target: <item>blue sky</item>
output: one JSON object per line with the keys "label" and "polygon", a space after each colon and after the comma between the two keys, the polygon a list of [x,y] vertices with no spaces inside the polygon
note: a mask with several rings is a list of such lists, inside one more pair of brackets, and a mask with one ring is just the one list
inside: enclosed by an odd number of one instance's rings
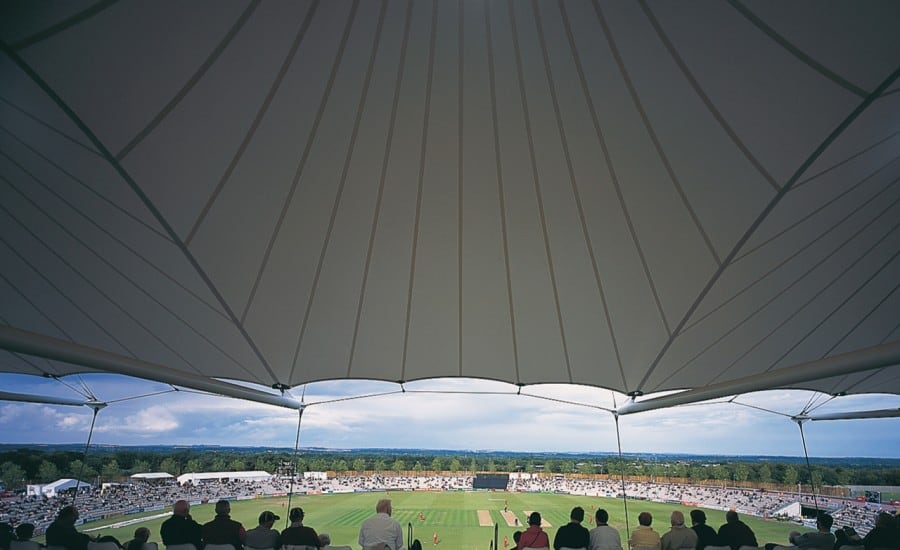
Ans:
{"label": "blue sky", "polygon": [[[322,401],[397,391],[395,384],[366,381],[321,382],[308,386],[303,400],[310,405],[303,416],[299,441],[302,447],[363,448],[367,447],[531,451],[613,452],[617,450],[615,423],[610,412],[562,401],[612,408],[614,398],[620,405],[623,397],[607,390],[573,385],[528,386],[522,392],[542,396],[515,395],[517,388],[503,383],[465,379],[442,379],[405,384],[408,392],[317,404]],[[98,414],[92,442],[99,444],[203,444],[293,447],[297,428],[298,412],[277,407],[187,391],[173,392],[170,386],[114,375],[102,374],[67,377],[59,381],[30,376],[0,374],[0,385],[5,391],[76,398],[85,386],[100,400],[111,403]],[[742,405],[723,403],[686,406],[619,417],[622,452],[803,456],[803,449],[798,426],[783,415],[797,414],[810,399],[824,400],[818,395],[797,391],[771,391],[740,397]],[[0,443],[85,443],[92,414],[89,408],[0,401]],[[804,432],[810,456],[860,456],[900,458],[900,437],[900,419],[872,419],[805,423]],[[900,396],[847,396],[824,403],[816,412],[900,408]],[[299,399],[304,389],[296,387],[291,393]],[[456,392],[499,392],[503,395],[462,393]]]}

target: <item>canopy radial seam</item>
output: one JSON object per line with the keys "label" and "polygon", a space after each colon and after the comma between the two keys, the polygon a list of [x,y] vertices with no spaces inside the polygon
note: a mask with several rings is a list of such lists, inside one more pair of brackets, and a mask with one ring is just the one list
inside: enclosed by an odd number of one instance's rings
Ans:
{"label": "canopy radial seam", "polygon": [[250,18],[262,0],[251,0],[245,9],[215,48],[209,54],[206,59],[169,102],[152,118],[150,122],[133,137],[115,156],[118,161],[122,160],[147,137],[152,133],[155,129],[191,91],[213,65]]}
{"label": "canopy radial seam", "polygon": [[[637,252],[641,262],[644,273],[652,293],[659,315],[669,339],[673,337],[673,331],[663,308],[659,294],[645,254],[629,211],[618,179],[614,177],[613,180],[620,206]],[[635,91],[608,22],[598,1],[594,0],[593,4],[594,10],[612,56],[634,104],[638,105],[638,99],[634,97]],[[613,164],[610,156],[607,160],[611,173],[613,170]]]}
{"label": "canopy radial seam", "polygon": [[[549,232],[544,205],[543,192],[539,174],[534,136],[529,108],[528,97],[526,90],[519,35],[513,0],[507,0],[507,5],[510,21],[520,97],[528,147],[532,181],[536,198],[542,233],[545,256],[548,267],[548,273],[555,306],[556,319],[569,381],[573,382],[570,357],[560,303],[558,284],[551,249]],[[540,29],[539,17],[536,13],[536,24]],[[545,51],[542,43],[541,50]]]}
{"label": "canopy radial seam", "polygon": [[[645,0],[637,0],[657,35],[684,76],[695,92],[729,138],[772,188],[777,192],[782,188],[776,180],[743,142],[722,114],[715,106],[671,41]],[[598,0],[594,0],[596,6]]]}
{"label": "canopy radial seam", "polygon": [[[381,37],[387,6],[387,0],[382,0],[368,64],[364,80],[363,89],[357,106],[355,119],[331,211],[329,221],[319,254],[313,279],[307,300],[289,380],[293,378],[311,312],[313,303],[315,299],[323,267],[340,206],[349,172],[352,156],[355,151],[359,131],[369,92],[376,56],[380,48]],[[348,25],[348,39],[350,25]],[[336,66],[341,62],[337,61]]]}
{"label": "canopy radial seam", "polygon": [[[334,61],[325,87],[319,102],[313,122],[308,132],[306,142],[290,185],[288,193],[283,202],[277,221],[269,238],[241,316],[241,322],[243,323],[253,303],[262,278],[267,268],[275,243],[278,239],[288,212],[293,204],[293,199],[303,177],[332,89],[345,52],[346,47],[356,15],[360,0],[354,0],[351,6]],[[302,341],[303,327],[301,325],[299,337]],[[293,363],[295,367],[297,353],[295,353]],[[299,341],[297,347],[299,349]]]}
{"label": "canopy radial seam", "polygon": [[496,76],[491,13],[491,2],[484,2],[484,11],[488,64],[489,87],[491,111],[491,126],[494,149],[494,159],[497,181],[497,191],[501,228],[501,240],[503,252],[506,295],[510,325],[510,334],[513,356],[513,365],[515,373],[515,382],[521,385],[521,377],[519,361],[518,336],[516,329],[516,316],[510,264],[509,242],[506,198],[505,198],[503,169],[501,161],[501,154],[499,132],[499,119],[497,109]]}
{"label": "canopy radial seam", "polygon": [[258,109],[254,118],[232,158],[193,224],[185,239],[185,245],[189,246],[199,230],[209,212],[240,161],[267,112],[276,93],[293,61],[294,57],[304,38],[319,5],[319,0],[312,0],[291,45],[265,98]]}
{"label": "canopy radial seam", "polygon": [[421,217],[424,183],[425,161],[428,142],[431,104],[434,72],[434,63],[436,47],[437,21],[437,0],[431,0],[431,19],[428,60],[425,90],[425,96],[417,177],[416,203],[410,259],[403,340],[400,381],[406,380],[406,371],[409,346],[409,338],[412,310],[412,305]]}
{"label": "canopy radial seam", "polygon": [[405,15],[404,30],[395,82],[389,123],[382,160],[377,192],[367,247],[362,279],[357,300],[357,305],[353,331],[348,358],[346,377],[350,378],[356,353],[356,348],[373,255],[375,242],[380,219],[389,162],[394,138],[401,86],[403,79],[412,18],[412,2],[407,2]]}

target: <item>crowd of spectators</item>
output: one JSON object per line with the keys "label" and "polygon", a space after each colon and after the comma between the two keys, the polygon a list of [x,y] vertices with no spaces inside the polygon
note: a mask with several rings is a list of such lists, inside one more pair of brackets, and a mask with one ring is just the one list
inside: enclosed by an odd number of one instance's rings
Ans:
{"label": "crowd of spectators", "polygon": [[[461,475],[425,475],[411,476],[397,475],[341,476],[325,478],[273,478],[267,481],[211,480],[195,484],[179,485],[173,482],[157,482],[139,481],[96,489],[83,489],[77,500],[82,520],[86,522],[154,510],[161,510],[179,499],[194,503],[213,502],[223,499],[239,499],[285,495],[292,490],[296,494],[307,494],[395,490],[423,490],[446,491],[472,489],[474,476]],[[739,513],[761,517],[774,517],[788,505],[800,502],[803,506],[825,508],[834,516],[835,528],[849,526],[863,536],[874,527],[878,513],[885,510],[892,511],[894,507],[845,499],[750,489],[697,486],[667,483],[646,483],[626,482],[624,491],[628,498],[677,504],[698,508],[733,510]],[[622,482],[614,480],[537,476],[511,476],[507,488],[510,492],[551,492],[589,496],[622,497]],[[0,499],[0,521],[34,524],[36,535],[42,534],[61,508],[72,501],[71,495],[56,497],[18,496]]]}

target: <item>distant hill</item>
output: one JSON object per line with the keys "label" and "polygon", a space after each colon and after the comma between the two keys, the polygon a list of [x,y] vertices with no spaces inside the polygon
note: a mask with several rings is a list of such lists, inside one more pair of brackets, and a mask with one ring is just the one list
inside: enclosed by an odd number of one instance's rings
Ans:
{"label": "distant hill", "polygon": [[[366,455],[418,456],[429,455],[452,456],[456,457],[503,458],[525,457],[532,458],[559,458],[569,460],[617,457],[617,453],[606,452],[588,453],[549,452],[513,452],[501,450],[482,450],[366,448],[354,449],[315,447],[302,447],[299,452],[305,455],[325,454]],[[640,460],[644,462],[678,462],[722,463],[729,462],[758,463],[770,462],[806,464],[803,456],[759,455],[722,455],[639,453],[623,453],[623,458]],[[90,449],[90,454],[100,454],[127,451],[167,454],[185,450],[255,454],[267,452],[294,452],[292,447],[259,447],[212,445],[183,446],[149,445],[144,446],[95,444]],[[810,461],[816,464],[835,466],[874,467],[900,467],[900,459],[867,457],[810,457]],[[0,443],[0,452],[22,449],[34,449],[49,452],[55,451],[80,452],[84,450],[84,444],[10,444]]]}

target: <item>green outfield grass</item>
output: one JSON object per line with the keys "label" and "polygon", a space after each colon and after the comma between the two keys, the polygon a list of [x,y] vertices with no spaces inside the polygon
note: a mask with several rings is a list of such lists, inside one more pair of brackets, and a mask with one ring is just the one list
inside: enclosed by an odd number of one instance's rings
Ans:
{"label": "green outfield grass", "polygon": [[[440,540],[437,548],[445,550],[488,550],[493,537],[493,527],[479,527],[478,510],[488,510],[494,523],[499,523],[499,548],[503,548],[503,535],[507,536],[512,546],[512,534],[518,528],[508,526],[500,514],[507,500],[509,510],[517,515],[521,524],[525,522],[525,510],[539,511],[552,527],[545,528],[552,540],[557,528],[567,522],[571,507],[582,506],[591,517],[596,508],[604,508],[609,512],[611,525],[619,530],[626,547],[625,510],[621,499],[551,494],[491,492],[391,492],[387,497],[393,500],[393,517],[403,525],[405,538],[408,523],[412,523],[414,536],[422,541],[424,547],[433,547],[432,536],[436,531]],[[324,495],[294,496],[289,506],[301,506],[306,514],[305,524],[331,535],[333,545],[349,545],[356,549],[359,525],[373,513],[376,501],[386,496],[384,492]],[[284,497],[232,502],[232,518],[243,523],[247,529],[257,526],[259,514],[265,510],[273,511],[282,518],[275,527],[280,530],[286,526],[288,499]],[[628,501],[628,522],[632,529],[637,523],[637,514],[646,510],[654,515],[653,527],[662,534],[668,529],[670,512],[678,508],[688,515],[689,507],[642,501]],[[767,542],[786,542],[788,532],[797,529],[795,525],[742,516],[743,520],[754,530],[761,545]],[[164,518],[159,518],[120,528],[105,528],[95,531],[95,527],[115,522],[111,520],[84,525],[80,529],[90,529],[92,535],[112,535],[123,543],[131,538],[136,527],[145,526],[151,529],[151,541],[159,542],[159,528]],[[214,517],[213,504],[192,506],[191,515],[201,524]],[[723,511],[706,510],[709,525],[717,528],[725,521]],[[584,526],[593,527],[585,518]],[[418,519],[421,512],[425,520]]]}

